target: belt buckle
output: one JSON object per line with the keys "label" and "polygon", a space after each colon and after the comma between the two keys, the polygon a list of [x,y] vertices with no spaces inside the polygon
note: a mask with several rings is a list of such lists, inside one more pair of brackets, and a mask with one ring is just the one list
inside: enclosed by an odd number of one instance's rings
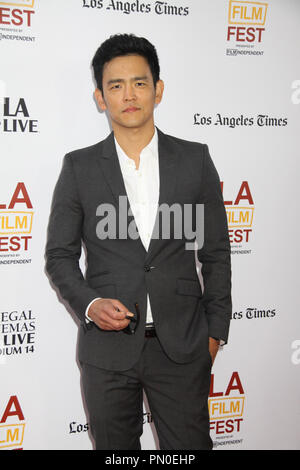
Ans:
{"label": "belt buckle", "polygon": [[156,337],[156,332],[155,327],[151,325],[151,327],[145,328],[145,337],[147,338]]}

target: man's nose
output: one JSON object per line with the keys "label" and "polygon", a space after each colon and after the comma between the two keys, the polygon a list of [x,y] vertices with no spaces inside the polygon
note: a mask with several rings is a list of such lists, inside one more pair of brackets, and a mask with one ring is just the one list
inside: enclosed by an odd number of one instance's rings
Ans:
{"label": "man's nose", "polygon": [[127,101],[135,100],[136,98],[135,90],[133,85],[129,84],[126,84],[124,88],[124,100]]}

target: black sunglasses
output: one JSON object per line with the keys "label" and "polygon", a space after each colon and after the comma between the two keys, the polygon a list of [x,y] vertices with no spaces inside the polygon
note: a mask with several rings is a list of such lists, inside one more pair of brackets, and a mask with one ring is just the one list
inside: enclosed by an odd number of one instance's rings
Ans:
{"label": "black sunglasses", "polygon": [[135,333],[140,321],[140,312],[139,308],[138,303],[136,303],[134,304],[135,308],[135,315],[132,317],[125,317],[131,320],[130,321],[130,322],[126,328],[122,330],[125,333],[130,335]]}

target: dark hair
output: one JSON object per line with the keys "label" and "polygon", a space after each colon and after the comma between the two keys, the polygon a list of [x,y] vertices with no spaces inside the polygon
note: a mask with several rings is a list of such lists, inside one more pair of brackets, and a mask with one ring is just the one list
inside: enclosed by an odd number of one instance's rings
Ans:
{"label": "dark hair", "polygon": [[102,86],[103,68],[106,63],[116,57],[128,55],[139,55],[144,57],[148,63],[152,74],[154,86],[160,78],[160,68],[157,53],[155,47],[146,39],[142,37],[137,37],[133,34],[117,34],[112,36],[104,42],[101,45],[96,52],[92,62],[94,74],[98,89],[102,91]]}

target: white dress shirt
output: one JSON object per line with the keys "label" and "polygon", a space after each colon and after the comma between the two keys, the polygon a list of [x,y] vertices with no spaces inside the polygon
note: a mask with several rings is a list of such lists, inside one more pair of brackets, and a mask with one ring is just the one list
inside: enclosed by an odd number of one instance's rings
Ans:
{"label": "white dress shirt", "polygon": [[[153,137],[149,144],[141,151],[138,170],[136,167],[134,160],[128,157],[120,146],[115,137],[115,145],[126,190],[130,207],[142,242],[147,252],[148,250],[157,212],[159,197],[159,173],[158,140],[157,131],[155,127],[155,132]],[[147,310],[146,323],[152,323],[153,319],[151,311],[149,296],[147,294]],[[94,299],[88,306],[86,310],[86,317],[88,318],[87,313],[90,306],[96,299]]]}

